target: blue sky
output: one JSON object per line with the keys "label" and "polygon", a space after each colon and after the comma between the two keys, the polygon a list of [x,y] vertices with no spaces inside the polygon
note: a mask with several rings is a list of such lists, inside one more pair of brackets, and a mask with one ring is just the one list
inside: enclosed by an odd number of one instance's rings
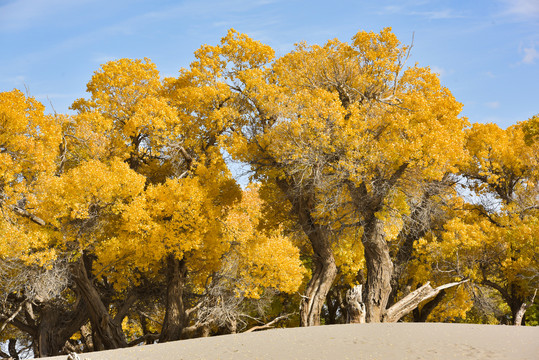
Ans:
{"label": "blue sky", "polygon": [[65,113],[75,99],[85,96],[86,83],[103,62],[120,58],[150,58],[157,66],[162,76],[173,76],[193,60],[193,53],[201,44],[216,44],[230,27],[272,46],[280,56],[293,49],[294,43],[301,41],[320,44],[331,38],[347,41],[359,30],[377,31],[390,25],[402,42],[409,43],[415,33],[414,47],[409,62],[431,67],[440,74],[442,81],[464,105],[463,114],[473,122],[495,122],[504,128],[539,113],[539,0],[447,0],[357,1],[237,0],[228,1],[102,0],[0,0],[0,91],[26,88],[51,111],[50,101],[58,113]]}

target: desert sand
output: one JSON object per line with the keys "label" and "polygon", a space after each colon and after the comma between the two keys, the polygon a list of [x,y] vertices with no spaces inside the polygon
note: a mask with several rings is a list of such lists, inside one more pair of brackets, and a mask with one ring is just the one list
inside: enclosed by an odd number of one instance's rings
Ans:
{"label": "desert sand", "polygon": [[[83,354],[79,354],[80,360],[132,360],[161,359],[165,360],[232,359],[374,359],[380,360],[393,359],[505,359],[539,359],[539,327],[520,327],[484,325],[417,323],[398,323],[394,324],[361,324],[335,325],[304,328],[275,329],[259,332],[202,338],[122,349]],[[65,360],[68,356],[59,356],[46,359]]]}

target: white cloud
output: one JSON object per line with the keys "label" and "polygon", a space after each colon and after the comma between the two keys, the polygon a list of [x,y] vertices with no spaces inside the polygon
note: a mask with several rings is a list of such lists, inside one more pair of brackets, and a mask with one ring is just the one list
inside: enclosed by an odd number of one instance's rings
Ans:
{"label": "white cloud", "polygon": [[118,58],[117,56],[102,54],[97,54],[92,57],[92,61],[99,64],[103,64],[113,60],[117,60]]}
{"label": "white cloud", "polygon": [[47,21],[56,16],[92,0],[50,0],[46,1],[40,0],[14,0],[0,6],[0,29],[5,30],[16,31],[21,30],[38,25],[43,21]]}
{"label": "white cloud", "polygon": [[504,13],[506,15],[510,15],[527,18],[535,17],[539,17],[539,0],[502,0],[506,6]]}
{"label": "white cloud", "polygon": [[539,51],[535,50],[535,46],[534,46],[527,48],[523,48],[524,56],[522,60],[522,63],[527,64],[534,64],[535,60],[539,58]]}
{"label": "white cloud", "polygon": [[430,68],[432,72],[437,74],[441,77],[442,77],[447,74],[446,70],[440,67],[436,66],[430,66]]}
{"label": "white cloud", "polygon": [[425,17],[432,20],[445,19],[463,18],[464,16],[462,14],[458,13],[451,9],[442,9],[444,10],[430,11],[413,11],[408,14],[415,15]]}
{"label": "white cloud", "polygon": [[19,86],[25,83],[26,79],[27,78],[23,75],[16,75],[18,76],[14,76],[3,78],[1,82],[4,83],[8,84],[8,86]]}
{"label": "white cloud", "polygon": [[400,1],[398,5],[394,4],[383,6],[377,13],[382,15],[389,14],[399,14],[403,15],[424,17],[430,20],[447,19],[460,18],[464,17],[462,13],[450,8],[433,8],[433,4],[428,1],[417,0]]}
{"label": "white cloud", "polygon": [[491,109],[496,109],[500,107],[500,103],[497,101],[491,101],[493,102],[489,102],[485,103],[485,106]]}
{"label": "white cloud", "polygon": [[403,11],[403,7],[402,6],[394,5],[390,5],[388,6],[384,6],[382,9],[381,14],[387,13],[391,14],[398,13]]}

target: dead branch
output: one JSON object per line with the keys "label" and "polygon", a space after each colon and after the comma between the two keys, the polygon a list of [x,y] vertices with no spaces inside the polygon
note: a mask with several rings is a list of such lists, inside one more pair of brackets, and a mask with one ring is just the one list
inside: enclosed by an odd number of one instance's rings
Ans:
{"label": "dead branch", "polygon": [[529,301],[522,304],[517,313],[514,320],[514,325],[517,326],[521,326],[522,322],[522,320],[527,309],[534,303],[537,293],[538,288],[537,290],[536,288],[535,291],[533,295]]}
{"label": "dead branch", "polygon": [[270,329],[278,322],[285,319],[287,319],[293,314],[287,314],[279,316],[266,324],[257,326],[254,326],[244,332],[245,333]]}
{"label": "dead branch", "polygon": [[433,298],[441,291],[461,284],[470,280],[468,279],[459,282],[455,282],[443,285],[433,289],[429,282],[414,291],[413,291],[389,308],[385,313],[383,317],[383,322],[396,322],[403,317],[415,309],[423,301]]}

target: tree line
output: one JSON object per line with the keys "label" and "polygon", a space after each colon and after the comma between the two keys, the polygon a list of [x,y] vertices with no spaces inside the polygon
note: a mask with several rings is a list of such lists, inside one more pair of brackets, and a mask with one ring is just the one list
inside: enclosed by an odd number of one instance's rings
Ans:
{"label": "tree line", "polygon": [[[307,326],[351,322],[446,321],[485,323],[538,324],[535,296],[539,283],[539,167],[539,115],[503,130],[495,124],[470,124],[460,113],[462,106],[429,68],[406,64],[412,46],[402,45],[389,27],[379,32],[358,32],[349,43],[333,39],[322,45],[299,44],[287,54],[277,58],[272,48],[231,29],[217,46],[204,45],[194,53],[195,60],[176,77],[162,79],[150,59],[120,59],[103,64],[87,84],[88,97],[72,102],[73,114],[46,114],[43,104],[18,90],[0,92],[0,339],[9,345],[0,355],[17,358],[30,349],[36,357],[117,348],[203,336],[265,329],[276,326]],[[230,164],[243,164],[251,183],[241,187]]]}

